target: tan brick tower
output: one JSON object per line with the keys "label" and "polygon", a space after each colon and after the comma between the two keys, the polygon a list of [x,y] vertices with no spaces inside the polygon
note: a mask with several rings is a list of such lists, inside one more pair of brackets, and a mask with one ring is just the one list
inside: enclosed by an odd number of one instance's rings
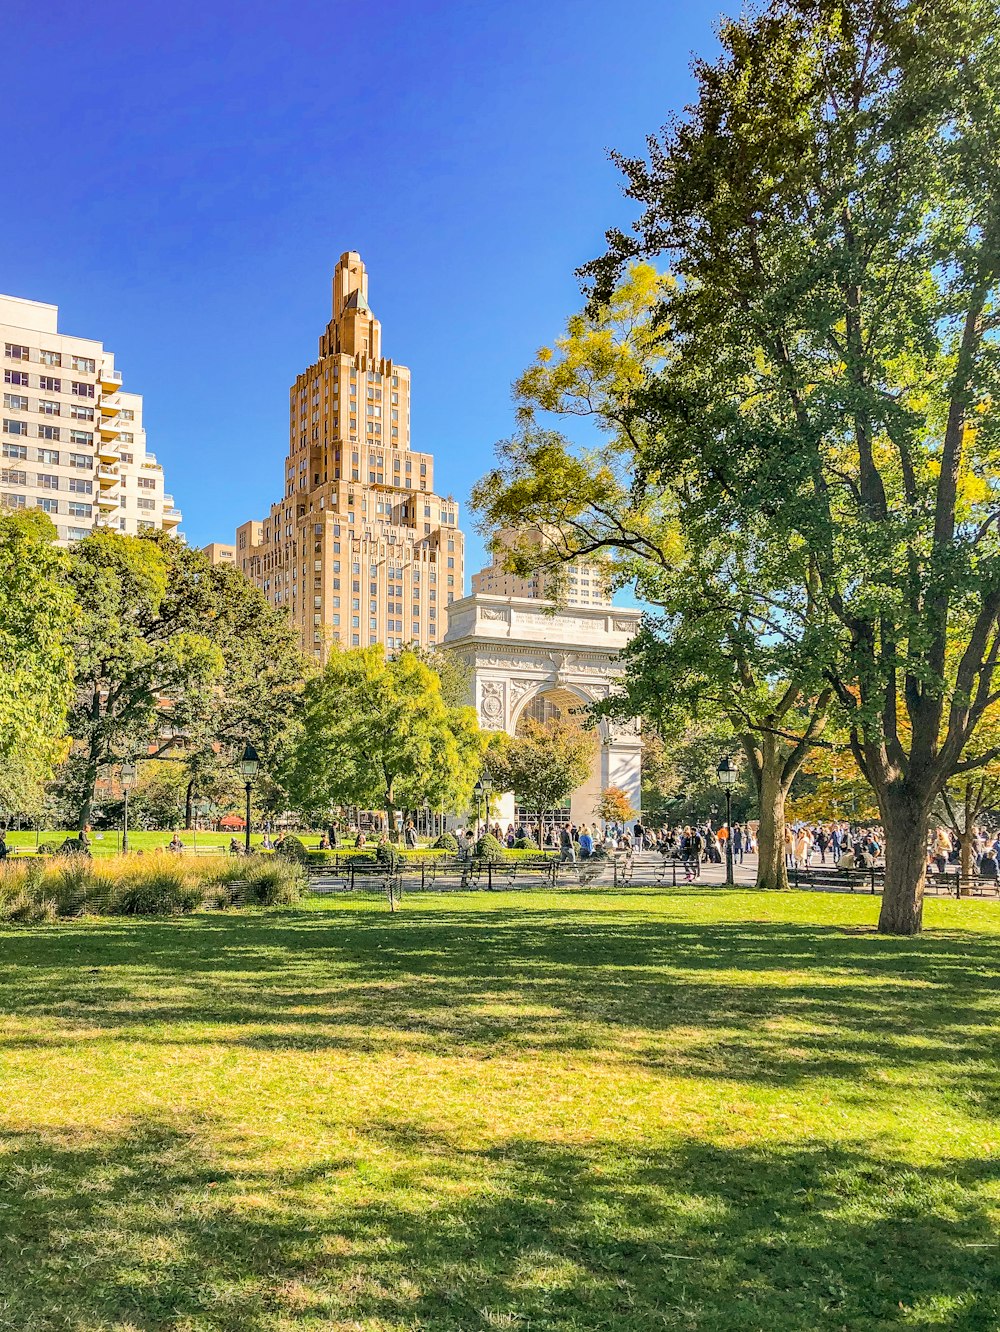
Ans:
{"label": "tan brick tower", "polygon": [[319,340],[319,359],[300,374],[290,392],[290,429],[283,499],[273,505],[268,519],[244,523],[236,533],[236,562],[276,606],[285,606],[299,628],[304,650],[322,659],[332,644],[353,647],[381,643],[391,650],[410,642],[438,645],[446,632],[448,604],[464,595],[464,538],[458,527],[458,503],[434,493],[432,455],[410,450],[410,371],[381,354],[381,328],[368,303],[368,275],[358,253],[341,255],[333,276],[333,317]]}

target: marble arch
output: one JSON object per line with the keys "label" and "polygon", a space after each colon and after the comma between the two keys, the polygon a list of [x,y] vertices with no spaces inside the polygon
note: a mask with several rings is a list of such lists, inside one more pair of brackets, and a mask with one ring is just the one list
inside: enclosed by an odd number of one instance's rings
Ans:
{"label": "marble arch", "polygon": [[[607,606],[574,606],[554,612],[540,600],[475,594],[449,606],[449,627],[441,647],[458,655],[470,665],[472,697],[482,728],[513,733],[532,700],[549,695],[575,697],[581,705],[607,697],[622,672],[618,656],[637,629],[641,611]],[[637,727],[600,724],[600,742],[588,781],[571,796],[571,818],[576,822],[592,822],[597,799],[608,786],[620,786],[628,792],[634,808],[639,809],[641,742]],[[499,820],[503,826],[513,818],[514,798],[507,794],[501,802]]]}

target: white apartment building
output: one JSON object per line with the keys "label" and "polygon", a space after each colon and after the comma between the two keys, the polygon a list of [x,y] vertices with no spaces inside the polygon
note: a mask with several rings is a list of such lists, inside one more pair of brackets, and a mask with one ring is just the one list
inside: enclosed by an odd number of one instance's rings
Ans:
{"label": "white apartment building", "polygon": [[114,367],[114,356],[97,341],[59,333],[57,306],[0,294],[0,344],[3,378],[0,423],[0,504],[9,509],[41,508],[53,518],[61,545],[86,537],[96,527],[133,534],[145,530],[176,531],[182,516],[165,490],[162,468],[146,447],[141,395],[122,391],[122,376]]}

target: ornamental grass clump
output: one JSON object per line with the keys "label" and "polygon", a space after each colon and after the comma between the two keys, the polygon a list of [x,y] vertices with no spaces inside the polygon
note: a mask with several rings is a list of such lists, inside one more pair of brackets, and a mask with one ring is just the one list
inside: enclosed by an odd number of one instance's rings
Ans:
{"label": "ornamental grass clump", "polygon": [[257,858],[244,867],[246,886],[244,892],[244,902],[249,905],[265,906],[286,905],[299,900],[307,884],[307,877],[303,868],[297,861],[271,858]]}
{"label": "ornamental grass clump", "polygon": [[196,866],[189,868],[182,861],[155,855],[139,864],[133,863],[117,878],[115,895],[110,899],[107,909],[109,914],[134,915],[166,915],[192,912],[204,904],[206,883]]}

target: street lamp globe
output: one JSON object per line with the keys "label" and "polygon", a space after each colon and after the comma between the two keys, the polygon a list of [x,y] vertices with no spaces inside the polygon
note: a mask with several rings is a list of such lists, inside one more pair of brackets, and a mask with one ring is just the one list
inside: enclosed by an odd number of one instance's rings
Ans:
{"label": "street lamp globe", "polygon": [[248,742],[245,746],[239,765],[242,775],[246,781],[252,781],[257,774],[259,763],[259,756],[253,746]]}
{"label": "street lamp globe", "polygon": [[739,774],[736,766],[729,756],[725,756],[720,762],[717,768],[717,775],[720,784],[724,789],[731,790],[737,783]]}
{"label": "street lamp globe", "polygon": [[127,791],[132,789],[135,785],[137,777],[137,767],[134,761],[129,760],[122,764],[120,772],[120,780],[123,790]]}

